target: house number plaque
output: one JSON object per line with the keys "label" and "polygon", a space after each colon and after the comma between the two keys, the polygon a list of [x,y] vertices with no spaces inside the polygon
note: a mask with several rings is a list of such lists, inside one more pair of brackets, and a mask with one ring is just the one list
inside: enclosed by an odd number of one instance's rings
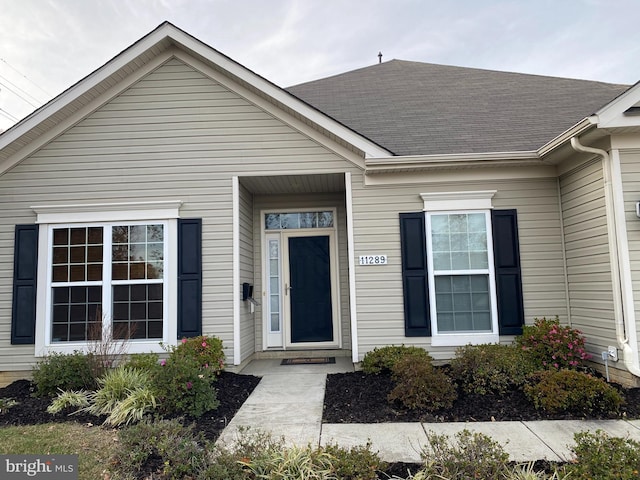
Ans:
{"label": "house number plaque", "polygon": [[363,255],[359,257],[359,265],[387,265],[387,255]]}

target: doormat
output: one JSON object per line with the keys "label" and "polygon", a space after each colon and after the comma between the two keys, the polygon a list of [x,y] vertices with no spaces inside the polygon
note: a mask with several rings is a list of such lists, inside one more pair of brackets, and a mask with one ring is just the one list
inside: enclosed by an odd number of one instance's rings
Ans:
{"label": "doormat", "polygon": [[316,358],[302,357],[300,358],[283,359],[281,362],[281,365],[298,365],[321,364],[335,364],[336,362],[335,357],[320,357]]}

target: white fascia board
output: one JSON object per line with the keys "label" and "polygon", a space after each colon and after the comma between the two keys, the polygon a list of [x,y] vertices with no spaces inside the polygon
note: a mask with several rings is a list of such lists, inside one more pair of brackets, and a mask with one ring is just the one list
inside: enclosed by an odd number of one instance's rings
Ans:
{"label": "white fascia board", "polygon": [[598,117],[598,127],[603,128],[609,128],[631,126],[636,126],[640,125],[640,118],[637,116],[625,116],[624,113],[626,110],[640,102],[640,82],[638,82],[610,102],[595,113]]}
{"label": "white fascia board", "polygon": [[494,152],[472,153],[446,154],[427,155],[393,156],[381,158],[367,158],[365,161],[367,173],[374,173],[404,169],[420,169],[471,166],[477,167],[482,166],[528,165],[532,163],[539,164],[541,159],[536,151],[520,151],[518,152]]}
{"label": "white fascia board", "polygon": [[582,120],[560,134],[537,150],[538,154],[541,158],[564,144],[569,142],[572,137],[579,135],[588,130],[598,123],[598,115],[591,115],[593,116],[586,117]]}

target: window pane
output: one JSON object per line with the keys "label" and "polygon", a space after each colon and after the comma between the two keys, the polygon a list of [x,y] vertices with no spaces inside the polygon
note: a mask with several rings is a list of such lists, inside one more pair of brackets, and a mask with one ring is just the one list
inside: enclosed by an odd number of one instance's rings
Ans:
{"label": "window pane", "polygon": [[65,246],[61,247],[54,247],[53,250],[53,264],[64,264],[68,263],[68,248]]}
{"label": "window pane", "polygon": [[435,270],[485,270],[489,268],[488,261],[487,244],[486,217],[485,213],[472,213],[468,214],[436,214],[430,216],[431,255],[433,256]]}
{"label": "window pane", "polygon": [[87,242],[87,235],[86,228],[71,228],[70,231],[70,245],[85,245]]}
{"label": "window pane", "polygon": [[278,214],[267,214],[265,217],[265,229],[270,230],[278,230],[281,228],[280,225],[280,215]]}
{"label": "window pane", "polygon": [[71,286],[73,287],[53,287],[52,322],[52,342],[77,341],[87,340],[89,333],[95,328],[95,324],[101,322],[101,287]]}
{"label": "window pane", "polygon": [[326,212],[319,212],[318,215],[318,227],[321,228],[326,228],[333,227],[334,223],[333,214],[333,212],[328,211]]}
{"label": "window pane", "polygon": [[52,282],[67,282],[69,277],[68,266],[64,265],[60,266],[54,266],[52,270]]}
{"label": "window pane", "polygon": [[63,245],[65,246],[69,244],[68,239],[69,230],[67,229],[54,229],[53,232],[53,245]]}
{"label": "window pane", "polygon": [[82,282],[86,281],[85,265],[71,265],[69,269],[69,281],[74,282]]}
{"label": "window pane", "polygon": [[312,228],[317,227],[317,213],[313,212],[304,212],[300,214],[300,228]]}
{"label": "window pane", "polygon": [[129,227],[129,243],[146,243],[146,232],[147,228],[143,225],[133,225]]}
{"label": "window pane", "polygon": [[164,230],[162,225],[147,225],[147,242],[164,242]]}
{"label": "window pane", "polygon": [[128,280],[128,263],[113,263],[112,268],[112,276],[113,280]]}
{"label": "window pane", "polygon": [[162,293],[162,284],[133,284],[131,285],[117,285],[113,287],[114,337],[138,339],[149,338],[162,338],[162,323],[164,315]]}
{"label": "window pane", "polygon": [[492,327],[488,283],[488,275],[446,275],[435,277],[436,304],[438,332],[466,332],[491,331]]}
{"label": "window pane", "polygon": [[278,313],[272,313],[271,315],[270,330],[272,332],[279,332],[280,330],[280,317]]}
{"label": "window pane", "polygon": [[288,213],[280,215],[281,223],[281,229],[296,229],[300,228],[299,217],[298,213]]}
{"label": "window pane", "polygon": [[265,230],[296,229],[319,228],[330,228],[334,226],[334,216],[332,211],[323,211],[319,212],[311,212],[269,213],[265,215]]}
{"label": "window pane", "polygon": [[162,279],[164,267],[164,225],[132,225],[130,226],[115,226],[112,230],[113,245],[112,251],[113,280],[129,280]]}

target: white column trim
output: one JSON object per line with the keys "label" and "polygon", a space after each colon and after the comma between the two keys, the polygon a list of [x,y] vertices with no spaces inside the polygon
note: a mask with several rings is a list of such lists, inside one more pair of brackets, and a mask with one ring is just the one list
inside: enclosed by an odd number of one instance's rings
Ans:
{"label": "white column trim", "polygon": [[355,255],[353,217],[353,206],[351,172],[345,172],[345,196],[346,210],[348,262],[349,290],[350,316],[351,332],[352,354],[352,361],[356,364],[359,360],[358,337],[357,305],[356,286],[355,259]]}
{"label": "white column trim", "polygon": [[640,370],[640,354],[638,347],[637,327],[635,311],[635,307],[628,238],[626,224],[620,156],[618,148],[610,151],[611,169],[612,195],[617,243],[622,307],[624,313],[627,341],[633,353],[632,364],[635,370],[631,372],[637,375]]}
{"label": "white column trim", "polygon": [[240,294],[240,254],[239,199],[239,179],[237,175],[232,178],[232,291],[233,313],[233,345],[234,349],[233,356],[234,365],[240,365],[241,359],[240,318],[240,303],[241,299]]}

